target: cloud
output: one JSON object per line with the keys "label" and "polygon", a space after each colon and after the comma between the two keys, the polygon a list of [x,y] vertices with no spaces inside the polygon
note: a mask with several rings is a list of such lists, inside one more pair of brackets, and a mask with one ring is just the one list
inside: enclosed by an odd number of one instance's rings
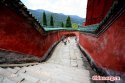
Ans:
{"label": "cloud", "polygon": [[85,17],[84,18],[86,17],[86,10],[87,4],[87,0],[20,0],[30,9],[35,9],[33,10],[38,9],[43,9],[53,12],[58,13],[62,13],[68,15],[77,15],[81,17]]}

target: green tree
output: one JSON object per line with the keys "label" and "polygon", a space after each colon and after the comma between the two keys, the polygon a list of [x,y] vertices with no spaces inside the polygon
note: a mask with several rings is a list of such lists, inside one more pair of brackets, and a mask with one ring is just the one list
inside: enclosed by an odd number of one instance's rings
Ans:
{"label": "green tree", "polygon": [[71,27],[72,26],[71,21],[70,15],[69,17],[68,15],[66,22],[66,27]]}
{"label": "green tree", "polygon": [[64,27],[64,23],[62,21],[61,26],[62,27]]}
{"label": "green tree", "polygon": [[50,21],[50,26],[54,26],[53,16],[51,14]]}
{"label": "green tree", "polygon": [[47,13],[43,12],[43,25],[47,26],[47,23],[46,14]]}

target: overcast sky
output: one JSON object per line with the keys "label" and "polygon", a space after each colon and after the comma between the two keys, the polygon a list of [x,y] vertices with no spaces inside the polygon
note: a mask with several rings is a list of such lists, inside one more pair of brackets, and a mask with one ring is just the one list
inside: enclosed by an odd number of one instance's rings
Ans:
{"label": "overcast sky", "polygon": [[27,8],[35,10],[38,9],[42,9],[50,11],[56,13],[62,13],[68,15],[77,15],[84,18],[86,17],[86,10],[87,4],[87,0],[21,0],[26,6]]}

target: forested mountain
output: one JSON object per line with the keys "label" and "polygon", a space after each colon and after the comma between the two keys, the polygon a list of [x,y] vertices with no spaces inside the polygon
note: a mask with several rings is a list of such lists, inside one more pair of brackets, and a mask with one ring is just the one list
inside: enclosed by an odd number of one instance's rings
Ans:
{"label": "forested mountain", "polygon": [[57,26],[61,26],[62,22],[65,24],[67,17],[70,16],[71,17],[71,21],[72,23],[76,23],[80,25],[82,25],[82,24],[85,20],[85,18],[82,18],[78,16],[74,15],[65,15],[61,13],[55,13],[44,10],[41,9],[35,10],[33,10],[29,9],[29,10],[33,15],[34,16],[41,22],[39,23],[42,23],[42,19],[43,13],[45,11],[47,19],[47,21],[48,23],[46,24],[51,25],[49,24],[50,22],[50,16],[52,15],[54,19],[54,25]]}

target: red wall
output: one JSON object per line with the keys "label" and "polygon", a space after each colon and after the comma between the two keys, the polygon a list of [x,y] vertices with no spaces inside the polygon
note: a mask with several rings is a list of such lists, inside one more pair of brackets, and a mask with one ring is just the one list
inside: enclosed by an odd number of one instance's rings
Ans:
{"label": "red wall", "polygon": [[88,0],[87,9],[86,21],[85,25],[89,25],[99,23],[104,17],[106,15],[112,4],[115,0]]}
{"label": "red wall", "polygon": [[42,35],[30,24],[28,22],[26,19],[26,18],[23,17],[18,14],[16,14],[14,10],[6,7],[1,6],[0,8],[1,8],[2,13],[0,13],[0,48],[3,49],[10,50],[23,53],[30,54],[38,56],[43,56],[43,55],[54,42],[55,42],[60,39],[60,38],[57,33],[59,32],[50,33]]}
{"label": "red wall", "polygon": [[124,71],[125,73],[125,13],[117,19],[109,28],[107,31],[97,38],[90,35],[86,35],[81,33],[80,36],[80,44],[84,47],[94,60],[100,68],[101,67],[102,67],[118,71]]}
{"label": "red wall", "polygon": [[14,10],[10,8],[5,7],[1,5],[0,8],[2,12],[1,14],[0,12],[0,49],[2,49],[18,52],[22,53],[29,54],[41,57],[47,52],[49,48],[65,34],[71,34],[69,33],[73,34],[72,33],[76,34],[78,32],[67,32],[63,31],[59,32],[55,31],[57,32],[50,32],[45,34],[44,32],[44,34],[39,32],[35,29],[37,27],[34,27],[30,24],[28,23],[27,19],[16,13],[15,10]]}

